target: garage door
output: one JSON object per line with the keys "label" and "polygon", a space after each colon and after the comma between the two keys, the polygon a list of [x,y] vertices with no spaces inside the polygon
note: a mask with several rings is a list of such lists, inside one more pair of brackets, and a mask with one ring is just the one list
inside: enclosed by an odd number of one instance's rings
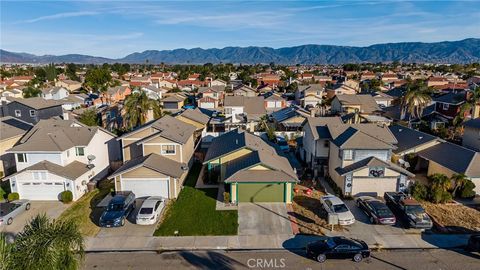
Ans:
{"label": "garage door", "polygon": [[63,182],[28,182],[24,183],[19,183],[19,194],[21,199],[40,200],[60,200],[60,193],[64,191],[64,186]]}
{"label": "garage door", "polygon": [[285,187],[285,183],[254,183],[256,184],[239,183],[237,193],[238,191],[238,201],[241,202],[284,202]]}
{"label": "garage door", "polygon": [[395,192],[397,188],[397,178],[354,178],[352,184],[352,196],[378,196],[382,197],[385,192]]}
{"label": "garage door", "polygon": [[137,198],[143,197],[154,196],[160,196],[165,198],[169,198],[168,185],[168,180],[152,180],[130,179],[128,180],[122,179],[122,190],[127,191],[132,191]]}

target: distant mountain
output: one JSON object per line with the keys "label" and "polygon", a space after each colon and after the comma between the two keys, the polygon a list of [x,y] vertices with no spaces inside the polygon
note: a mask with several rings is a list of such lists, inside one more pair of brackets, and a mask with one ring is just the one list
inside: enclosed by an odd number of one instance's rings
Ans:
{"label": "distant mountain", "polygon": [[0,63],[48,63],[52,62],[59,63],[65,62],[84,63],[91,63],[95,64],[119,62],[124,63],[148,63],[191,64],[218,63],[235,63],[250,64],[274,62],[278,64],[337,64],[371,62],[389,62],[394,61],[424,63],[465,63],[480,62],[480,39],[471,38],[459,41],[448,41],[432,43],[410,42],[379,44],[363,47],[336,46],[330,45],[305,45],[275,49],[267,47],[226,47],[222,49],[203,49],[199,48],[167,50],[151,50],[133,53],[119,59],[113,59],[75,54],[56,56],[52,55],[36,56],[31,54],[10,52],[0,49]]}

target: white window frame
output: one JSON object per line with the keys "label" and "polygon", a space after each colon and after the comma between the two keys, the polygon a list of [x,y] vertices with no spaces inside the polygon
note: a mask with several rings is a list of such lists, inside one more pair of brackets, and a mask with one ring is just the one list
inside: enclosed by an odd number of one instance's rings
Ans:
{"label": "white window frame", "polygon": [[15,117],[21,117],[22,116],[21,111],[22,110],[15,110],[14,113],[15,113]]}
{"label": "white window frame", "polygon": [[[85,147],[75,147],[75,150],[76,156],[85,156]],[[79,153],[79,149],[83,149],[83,154],[80,155]]]}
{"label": "white window frame", "polygon": [[[16,156],[17,163],[28,163],[27,156],[27,154],[25,153],[17,153]],[[20,161],[19,156],[22,156],[23,157],[23,161]]]}
{"label": "white window frame", "polygon": [[29,110],[29,113],[30,117],[35,117],[36,115],[36,111],[34,110]]}
{"label": "white window frame", "polygon": [[[354,151],[350,149],[344,149],[346,150],[342,150],[342,152],[343,160],[348,161],[350,161],[354,159]],[[349,153],[349,157],[348,158],[346,153]]]}
{"label": "white window frame", "polygon": [[[174,144],[163,144],[165,145],[161,145],[161,155],[176,155],[176,145]],[[167,150],[164,150],[164,147],[170,147],[173,146],[173,153],[167,153]]]}
{"label": "white window frame", "polygon": [[443,103],[442,106],[443,111],[444,110],[448,110],[449,108],[449,104],[447,103]]}
{"label": "white window frame", "polygon": [[47,180],[47,173],[45,172],[33,172],[33,179],[37,181],[42,180]]}

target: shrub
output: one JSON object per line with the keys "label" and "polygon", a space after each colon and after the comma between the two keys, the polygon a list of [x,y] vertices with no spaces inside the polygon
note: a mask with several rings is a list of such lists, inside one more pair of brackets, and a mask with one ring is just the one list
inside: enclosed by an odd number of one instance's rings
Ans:
{"label": "shrub", "polygon": [[428,198],[428,190],[426,185],[419,183],[414,183],[411,187],[410,192],[412,196],[413,197],[417,200],[427,200]]}
{"label": "shrub", "polygon": [[452,198],[451,194],[447,191],[443,190],[441,187],[435,186],[437,187],[432,187],[430,190],[430,198],[431,202],[436,203],[445,203],[451,200]]}
{"label": "shrub", "polygon": [[418,156],[416,154],[412,153],[405,155],[405,162],[406,160],[409,164],[411,166],[407,169],[410,171],[414,171],[418,162]]}
{"label": "shrub", "polygon": [[224,192],[223,195],[224,199],[224,203],[230,203],[230,193],[228,192]]}
{"label": "shrub", "polygon": [[69,203],[73,201],[73,193],[71,191],[67,190],[61,193],[61,201],[65,203]]}
{"label": "shrub", "polygon": [[8,194],[8,198],[7,196],[8,201],[12,201],[17,200],[20,198],[19,193],[15,192]]}
{"label": "shrub", "polygon": [[467,180],[460,191],[460,197],[463,198],[470,198],[475,196],[475,190],[474,192],[475,186],[475,185],[471,180]]}

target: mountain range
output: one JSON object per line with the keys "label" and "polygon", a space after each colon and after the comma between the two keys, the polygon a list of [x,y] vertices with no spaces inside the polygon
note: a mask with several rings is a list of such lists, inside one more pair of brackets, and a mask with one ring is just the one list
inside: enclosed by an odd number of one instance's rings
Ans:
{"label": "mountain range", "polygon": [[480,38],[471,38],[458,41],[447,41],[431,43],[409,42],[378,44],[365,47],[360,47],[325,45],[305,45],[275,49],[268,47],[227,47],[220,49],[213,48],[209,49],[196,48],[190,49],[158,50],[149,50],[130,54],[122,58],[115,59],[77,54],[39,56],[25,53],[18,53],[0,50],[0,63],[65,63],[94,64],[111,63],[115,62],[137,64],[148,62],[154,64],[164,63],[169,64],[193,64],[216,63],[252,64],[273,62],[277,64],[329,64],[362,63],[368,62],[373,63],[398,61],[406,63],[465,63],[480,62]]}

